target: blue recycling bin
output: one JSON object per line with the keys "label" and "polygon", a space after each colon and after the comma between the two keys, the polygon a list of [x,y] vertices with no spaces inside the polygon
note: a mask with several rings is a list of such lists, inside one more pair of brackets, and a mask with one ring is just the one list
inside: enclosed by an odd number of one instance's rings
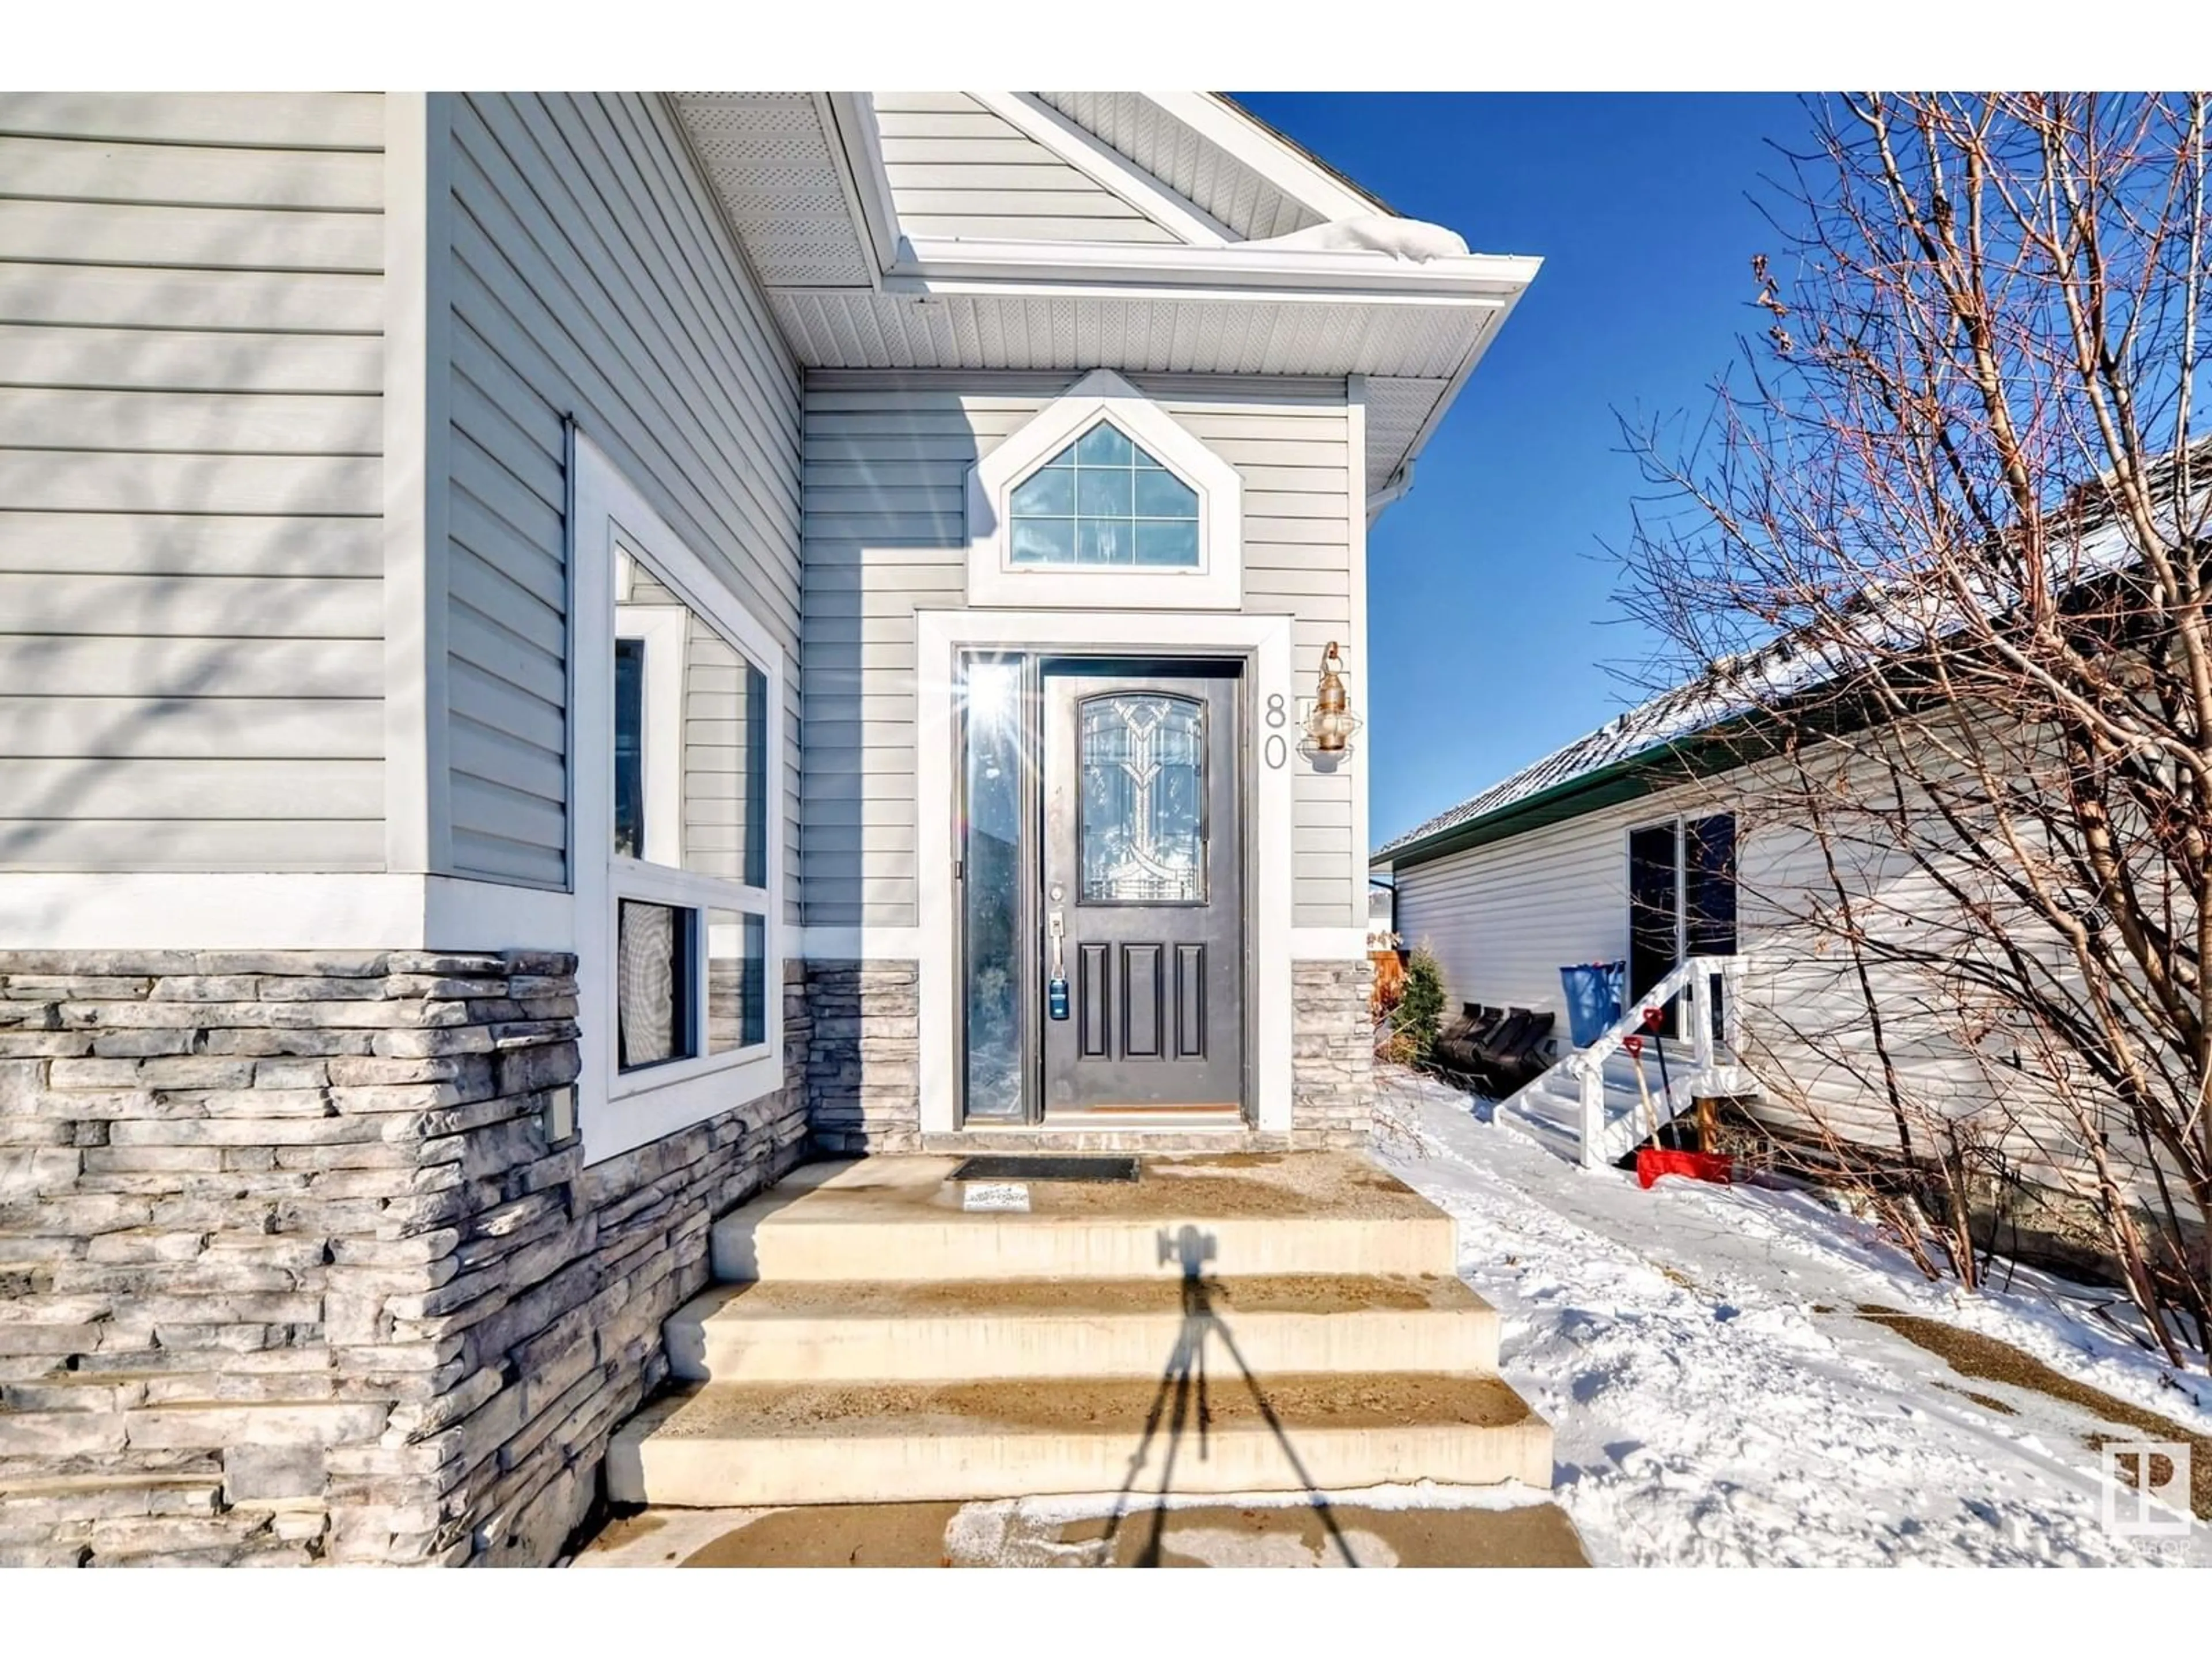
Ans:
{"label": "blue recycling bin", "polygon": [[1625,961],[1564,966],[1559,969],[1565,996],[1571,1045],[1578,1048],[1594,1042],[1620,1017],[1626,966]]}

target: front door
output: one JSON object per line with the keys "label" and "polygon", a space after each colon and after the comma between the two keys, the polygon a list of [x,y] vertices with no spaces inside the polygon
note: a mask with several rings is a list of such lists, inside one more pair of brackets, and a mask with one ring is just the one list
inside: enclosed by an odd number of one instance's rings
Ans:
{"label": "front door", "polygon": [[1207,665],[1051,663],[1043,675],[1042,1040],[1043,1103],[1047,1119],[1159,1121],[1182,1115],[1224,1115],[1242,1112],[1243,1036],[1240,683],[1232,666],[1209,672]]}

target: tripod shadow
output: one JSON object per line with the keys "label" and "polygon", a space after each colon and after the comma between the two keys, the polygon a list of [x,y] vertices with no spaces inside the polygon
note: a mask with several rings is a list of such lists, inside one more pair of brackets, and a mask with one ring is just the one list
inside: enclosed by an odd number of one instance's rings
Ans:
{"label": "tripod shadow", "polygon": [[1198,1458],[1205,1461],[1212,1413],[1206,1359],[1210,1339],[1217,1339],[1235,1365],[1346,1566],[1359,1565],[1326,1497],[1316,1486],[1267,1395],[1214,1304],[1214,1286],[1205,1278],[1204,1267],[1216,1256],[1218,1246],[1214,1237],[1187,1224],[1172,1234],[1164,1229],[1158,1235],[1158,1261],[1181,1264],[1182,1316],[1178,1333],[1103,1538],[1105,1561],[1111,1561],[1116,1540],[1152,1448],[1165,1419],[1164,1462],[1151,1513],[1150,1533],[1133,1565],[1161,1566],[1168,1510],[1166,1502],[1186,1435],[1195,1425]]}

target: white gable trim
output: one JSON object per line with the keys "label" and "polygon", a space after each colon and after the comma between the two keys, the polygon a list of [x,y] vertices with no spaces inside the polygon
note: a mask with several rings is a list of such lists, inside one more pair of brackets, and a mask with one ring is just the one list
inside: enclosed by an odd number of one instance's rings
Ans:
{"label": "white gable trim", "polygon": [[1239,111],[1206,92],[1152,92],[1145,95],[1199,136],[1253,169],[1280,190],[1329,222],[1386,212],[1379,203],[1352,189]]}
{"label": "white gable trim", "polygon": [[969,92],[969,96],[1188,245],[1219,246],[1237,239],[1232,230],[1180,196],[1083,128],[1030,92]]}
{"label": "white gable trim", "polygon": [[[1241,606],[1242,482],[1237,470],[1115,372],[1101,368],[1091,372],[970,470],[967,475],[968,600],[973,605],[1047,609],[1103,607],[1122,610],[1234,610]],[[1200,564],[1196,568],[1079,568],[1062,566],[1015,566],[1009,558],[1008,502],[1013,487],[1103,416],[1200,494]]]}
{"label": "white gable trim", "polygon": [[880,272],[890,272],[899,261],[901,233],[896,204],[889,181],[871,93],[832,92],[824,95],[831,128],[842,156],[854,206]]}

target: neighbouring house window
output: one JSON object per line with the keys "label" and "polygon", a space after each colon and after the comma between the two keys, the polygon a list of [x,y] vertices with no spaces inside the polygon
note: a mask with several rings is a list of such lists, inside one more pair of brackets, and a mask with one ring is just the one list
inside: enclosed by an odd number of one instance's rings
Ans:
{"label": "neighbouring house window", "polygon": [[1013,489],[1011,502],[1012,562],[1111,567],[1195,568],[1199,562],[1199,494],[1110,422],[1103,419]]}

